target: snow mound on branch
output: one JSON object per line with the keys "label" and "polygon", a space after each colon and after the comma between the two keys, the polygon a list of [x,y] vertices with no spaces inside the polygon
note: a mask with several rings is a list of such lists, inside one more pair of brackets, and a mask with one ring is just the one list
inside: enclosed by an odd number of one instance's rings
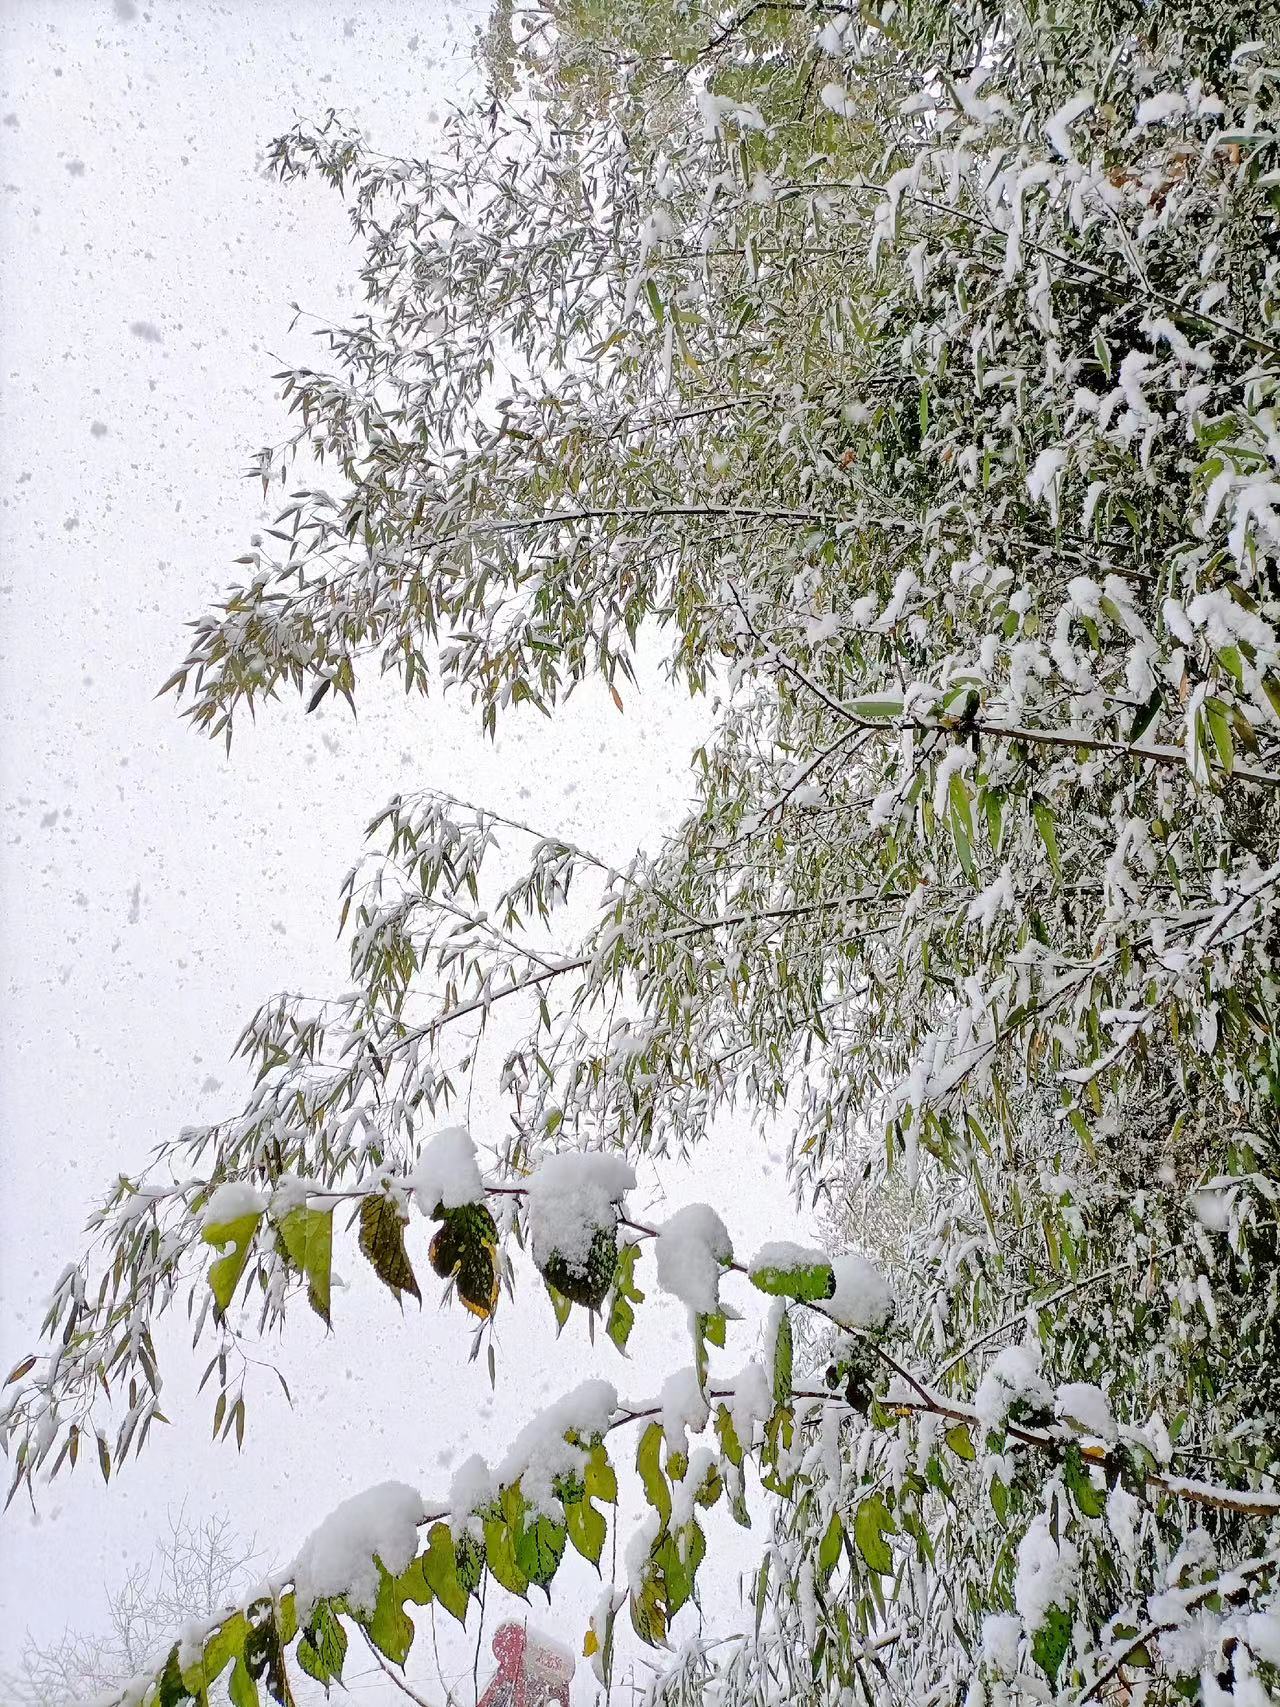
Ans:
{"label": "snow mound on branch", "polygon": [[1105,1441],[1113,1441],[1117,1436],[1116,1425],[1109,1402],[1100,1387],[1087,1381],[1063,1384],[1057,1390],[1054,1400],[1054,1415],[1059,1422],[1073,1422],[1086,1433]]}
{"label": "snow mound on branch", "polygon": [[1079,1563],[1078,1551],[1073,1544],[1064,1539],[1054,1542],[1047,1516],[1041,1515],[1032,1522],[1018,1547],[1014,1597],[1018,1612],[1027,1630],[1032,1633],[1042,1627],[1053,1605],[1068,1611],[1074,1597]]}
{"label": "snow mound on branch", "polygon": [[974,1408],[979,1420],[989,1433],[1003,1428],[1014,1404],[1021,1400],[1029,1409],[1051,1411],[1053,1404],[1053,1395],[1041,1373],[1041,1347],[1035,1340],[1007,1347],[999,1353],[985,1373],[974,1395]]}
{"label": "snow mound on branch", "polygon": [[1020,1619],[1010,1613],[988,1614],[982,1623],[982,1643],[984,1659],[1004,1678],[1014,1678],[1019,1672],[1019,1653],[1022,1636],[1022,1627]]}
{"label": "snow mound on branch", "polygon": [[701,1432],[706,1426],[709,1416],[709,1404],[694,1367],[686,1367],[672,1373],[664,1382],[661,1393],[662,1424],[668,1451],[689,1455],[688,1431]]}
{"label": "snow mound on branch", "polygon": [[263,1214],[267,1207],[267,1198],[246,1181],[233,1179],[215,1188],[201,1211],[201,1229],[205,1230],[225,1225],[247,1216]]}
{"label": "snow mound on branch", "polygon": [[873,1333],[881,1331],[888,1325],[896,1311],[896,1299],[886,1280],[874,1263],[859,1253],[848,1253],[832,1259],[831,1265],[835,1275],[835,1291],[824,1306],[828,1314],[841,1326]]}
{"label": "snow mound on branch", "polygon": [[318,1599],[341,1594],[355,1611],[371,1615],[377,1599],[379,1579],[375,1556],[393,1576],[405,1570],[417,1554],[418,1527],[425,1517],[423,1502],[417,1491],[402,1483],[390,1481],[375,1486],[346,1501],[329,1514],[305,1542],[292,1567],[299,1620],[304,1622]]}
{"label": "snow mound on branch", "polygon": [[557,1251],[570,1267],[586,1267],[595,1234],[600,1227],[612,1231],[618,1220],[617,1202],[637,1184],[634,1171],[623,1158],[608,1153],[567,1151],[545,1158],[529,1180],[526,1199],[533,1258],[540,1269]]}
{"label": "snow mound on branch", "polygon": [[773,1398],[771,1382],[762,1362],[754,1360],[744,1366],[730,1384],[731,1391],[723,1401],[737,1436],[744,1449],[749,1451],[754,1441],[754,1424],[767,1422],[773,1410]]}
{"label": "snow mound on branch", "polygon": [[732,1242],[723,1221],[709,1205],[695,1202],[678,1211],[660,1227],[655,1247],[658,1283],[667,1292],[677,1297],[691,1309],[703,1315],[719,1312],[719,1283],[722,1265],[733,1259]]}
{"label": "snow mound on branch", "polygon": [[496,1487],[492,1473],[485,1459],[477,1454],[469,1457],[459,1466],[452,1479],[449,1496],[450,1516],[450,1528],[456,1534],[465,1529],[473,1513],[491,1503],[496,1496]]}
{"label": "snow mound on branch", "polygon": [[441,1130],[422,1148],[415,1168],[409,1180],[418,1207],[424,1215],[431,1216],[441,1204],[446,1210],[481,1201],[484,1194],[474,1143],[465,1127],[453,1126]]}
{"label": "snow mound on branch", "polygon": [[497,1484],[506,1487],[519,1480],[524,1497],[538,1511],[558,1522],[563,1521],[563,1508],[554,1486],[561,1476],[580,1481],[588,1456],[583,1447],[566,1441],[565,1434],[573,1431],[583,1442],[606,1433],[618,1405],[616,1389],[605,1380],[589,1379],[542,1411],[522,1429],[496,1470]]}

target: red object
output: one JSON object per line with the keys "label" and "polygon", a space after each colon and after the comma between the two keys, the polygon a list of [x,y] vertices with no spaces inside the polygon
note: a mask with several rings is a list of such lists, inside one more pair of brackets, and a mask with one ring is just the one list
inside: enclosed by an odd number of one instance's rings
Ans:
{"label": "red object", "polygon": [[573,1657],[558,1644],[552,1644],[521,1624],[505,1623],[495,1633],[491,1644],[499,1667],[476,1707],[569,1707],[569,1684],[575,1668]]}

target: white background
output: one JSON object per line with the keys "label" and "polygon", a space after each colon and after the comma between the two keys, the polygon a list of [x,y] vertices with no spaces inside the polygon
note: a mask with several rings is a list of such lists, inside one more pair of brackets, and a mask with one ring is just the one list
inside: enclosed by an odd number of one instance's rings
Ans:
{"label": "white background", "polygon": [[[321,185],[282,186],[262,175],[263,146],[297,117],[348,109],[388,151],[429,153],[444,103],[464,95],[478,10],[454,0],[258,0],[6,0],[0,32],[0,253],[0,760],[3,766],[3,1033],[0,1037],[0,1359],[6,1367],[30,1347],[46,1295],[103,1185],[183,1124],[233,1111],[242,1087],[228,1050],[253,1007],[279,988],[318,993],[346,983],[344,953],[334,942],[336,890],[370,815],[390,795],[430,783],[580,839],[620,862],[680,815],[688,756],[707,715],[656,682],[619,717],[604,693],[589,689],[550,725],[526,714],[486,743],[463,705],[404,701],[367,683],[358,723],[328,703],[310,718],[292,701],[238,734],[232,757],[191,732],[155,690],[184,652],[183,624],[221,591],[258,518],[256,490],[239,477],[254,449],[284,430],[270,375],[282,359],[309,359],[306,323],[289,335],[292,301],[323,318],[348,311],[357,264],[338,197]],[[579,1311],[555,1352],[550,1311],[535,1294],[500,1320],[497,1396],[480,1366],[465,1367],[468,1335],[460,1312],[441,1313],[427,1272],[424,1309],[399,1317],[390,1296],[356,1273],[349,1241],[335,1259],[354,1287],[335,1296],[335,1334],[298,1316],[280,1354],[296,1404],[291,1411],[270,1376],[255,1385],[245,1454],[208,1444],[209,1402],[193,1397],[190,1360],[176,1343],[165,1407],[174,1420],[107,1491],[90,1463],[0,1519],[0,1669],[13,1662],[27,1628],[40,1638],[101,1622],[104,1588],[149,1553],[169,1509],[224,1513],[275,1562],[289,1558],[316,1519],[347,1494],[390,1476],[444,1494],[454,1464],[476,1449],[496,1457],[527,1414],[590,1371],[641,1397],[662,1365],[688,1359],[679,1311],[651,1312],[632,1364],[588,1348]],[[665,1180],[671,1205],[703,1194],[725,1205],[740,1246],[790,1229],[779,1162],[743,1125],[718,1134],[691,1174]],[[577,1647],[599,1585],[584,1568],[534,1617]],[[716,1576],[723,1597],[750,1554],[738,1545]],[[375,1674],[358,1684],[360,1700],[401,1700]],[[446,1671],[470,1673],[469,1649],[445,1641]]]}

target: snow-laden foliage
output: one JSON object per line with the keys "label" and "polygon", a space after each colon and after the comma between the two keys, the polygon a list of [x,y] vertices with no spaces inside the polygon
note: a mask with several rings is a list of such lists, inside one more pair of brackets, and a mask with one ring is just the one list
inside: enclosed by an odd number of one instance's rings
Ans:
{"label": "snow-laden foliage", "polygon": [[[229,1663],[286,1700],[288,1644],[313,1676],[337,1676],[352,1618],[397,1662],[413,1636],[404,1602],[435,1598],[461,1618],[486,1574],[515,1591],[552,1581],[567,1541],[598,1564],[615,1489],[614,1431],[634,1425],[650,1517],[625,1543],[625,1578],[604,1592],[585,1645],[604,1676],[622,1603],[643,1639],[676,1647],[656,1692],[674,1702],[1268,1701],[1280,1683],[1280,1187],[1275,965],[1280,944],[1280,26],[1270,3],[944,0],[742,5],[734,15],[626,0],[500,11],[487,48],[492,88],[432,164],[376,157],[332,119],[275,145],[282,176],[320,173],[346,194],[365,255],[366,312],[324,334],[322,366],[280,376],[298,431],[253,470],[284,505],[170,683],[211,735],[286,688],[352,698],[368,674],[471,695],[486,726],[601,675],[625,706],[642,628],[665,637],[673,678],[716,697],[715,737],[694,758],[695,805],[675,836],[617,872],[585,848],[435,794],[397,798],[378,813],[343,893],[353,990],[333,1002],[269,1002],[241,1040],[259,1083],[242,1115],[172,1142],[103,1205],[92,1255],[62,1276],[47,1321],[54,1348],[19,1369],[4,1423],[18,1484],[90,1450],[106,1472],[143,1442],[159,1401],[151,1320],[194,1292],[222,1431],[244,1431],[246,1395],[227,1312],[244,1295],[276,1326],[302,1287],[327,1319],[334,1209],[352,1207],[362,1250],[393,1292],[418,1294],[415,1209],[433,1220],[430,1263],[487,1331],[513,1239],[531,1244],[557,1313],[599,1308],[619,1349],[655,1281],[689,1312],[693,1353],[648,1406],[620,1405],[603,1379],[525,1431],[509,1462],[419,1509],[425,1551],[400,1574],[361,1559],[299,1632],[296,1576],[166,1661],[157,1699],[176,1702]],[[787,1130],[793,1183],[878,1262],[776,1246],[738,1263],[729,1203],[651,1228],[628,1214],[629,1157],[677,1157],[732,1102]],[[697,1510],[722,1498],[745,1520],[752,1463],[772,1514],[744,1635],[683,1630],[705,1541]],[[511,1118],[490,1165],[434,1135],[475,1071],[492,1072]],[[775,1298],[767,1356],[731,1344],[716,1280],[734,1268]],[[556,909],[589,884],[596,922],[565,943]],[[891,1203],[892,1240],[860,1232],[855,1205]],[[290,486],[300,451],[332,466],[329,488]],[[494,1061],[482,1034],[498,1007],[520,1032]],[[516,880],[494,875],[498,846],[525,850]],[[112,1441],[107,1391],[128,1404]]]}

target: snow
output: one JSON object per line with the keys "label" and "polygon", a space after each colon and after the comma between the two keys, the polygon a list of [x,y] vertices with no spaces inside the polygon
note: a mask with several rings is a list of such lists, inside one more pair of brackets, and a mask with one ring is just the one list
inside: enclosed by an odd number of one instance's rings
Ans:
{"label": "snow", "polygon": [[638,1595],[642,1591],[649,1567],[651,1549],[658,1536],[661,1525],[660,1515],[656,1510],[650,1509],[632,1531],[624,1551],[624,1565],[628,1584],[632,1593]]}
{"label": "snow", "polygon": [[1052,1605],[1068,1610],[1074,1597],[1079,1560],[1077,1549],[1064,1538],[1054,1541],[1047,1516],[1042,1515],[1034,1519],[1018,1547],[1014,1594],[1015,1604],[1027,1630],[1033,1633],[1043,1625]]}
{"label": "snow", "polygon": [[614,1229],[618,1218],[616,1205],[637,1183],[633,1169],[621,1156],[597,1151],[585,1152],[566,1151],[545,1158],[528,1182],[526,1202],[534,1261],[541,1267],[556,1252],[570,1265],[586,1266],[595,1232],[600,1228]]}
{"label": "snow", "polygon": [[1067,464],[1068,454],[1064,447],[1050,447],[1040,452],[1027,479],[1027,491],[1033,502],[1043,499],[1049,509],[1051,522],[1056,523],[1058,512],[1058,489],[1060,476]]}
{"label": "snow", "polygon": [[1229,1230],[1233,1195],[1231,1189],[1220,1189],[1210,1185],[1195,1189],[1189,1196],[1189,1205],[1198,1222],[1207,1232],[1224,1233]]}
{"label": "snow", "polygon": [[480,1454],[474,1454],[466,1459],[458,1468],[452,1479],[449,1497],[449,1525],[455,1534],[461,1533],[468,1525],[473,1514],[491,1503],[496,1496],[497,1491],[493,1475],[487,1462]]}
{"label": "snow", "polygon": [[763,1364],[753,1360],[742,1369],[729,1385],[730,1391],[723,1401],[739,1440],[745,1451],[750,1449],[754,1436],[755,1422],[765,1423],[773,1412],[772,1385]]}
{"label": "snow", "polygon": [[203,1207],[201,1214],[201,1227],[203,1231],[223,1227],[244,1217],[259,1215],[266,1211],[268,1199],[246,1181],[232,1180],[217,1186]]}
{"label": "snow", "polygon": [[1019,1400],[1036,1409],[1052,1410],[1053,1396],[1041,1373],[1041,1349],[1038,1342],[1030,1340],[1022,1344],[1007,1347],[998,1354],[983,1376],[974,1396],[974,1408],[979,1420],[989,1433],[1004,1428],[1011,1407]]}
{"label": "snow", "polygon": [[661,1393],[662,1426],[669,1451],[687,1455],[689,1450],[688,1431],[701,1432],[709,1418],[709,1403],[693,1366],[674,1371],[664,1382]]}
{"label": "snow", "polygon": [[1022,1636],[1022,1625],[1018,1617],[1005,1613],[987,1615],[982,1622],[982,1642],[984,1659],[1001,1675],[1007,1678],[1017,1676],[1019,1669],[1019,1653]]}
{"label": "snow", "polygon": [[1270,1608],[1251,1613],[1244,1621],[1244,1639],[1257,1658],[1280,1668],[1280,1599],[1276,1599]]}
{"label": "snow", "polygon": [[1141,128],[1166,122],[1183,115],[1188,108],[1185,96],[1175,91],[1167,91],[1144,100],[1138,107],[1135,116],[1135,126]]}
{"label": "snow", "polygon": [[519,1481],[523,1495],[536,1510],[556,1521],[563,1521],[563,1507],[553,1488],[561,1476],[580,1478],[588,1456],[582,1446],[570,1444],[564,1437],[570,1431],[586,1442],[606,1433],[618,1405],[616,1389],[607,1381],[590,1378],[546,1408],[522,1428],[495,1472],[498,1485],[505,1487]]}
{"label": "snow", "polygon": [[894,1317],[896,1302],[889,1284],[876,1266],[863,1254],[852,1252],[831,1259],[836,1283],[834,1293],[825,1303],[824,1308],[831,1317],[843,1327],[874,1333],[883,1331]]}
{"label": "snow", "polygon": [[678,1211],[659,1228],[655,1248],[658,1283],[667,1292],[677,1297],[692,1310],[705,1315],[719,1312],[719,1282],[723,1264],[730,1262],[733,1256],[732,1242],[723,1221],[711,1207],[703,1203],[693,1203]]}
{"label": "snow", "polygon": [[562,1642],[527,1622],[524,1626],[526,1640],[525,1657],[526,1670],[536,1676],[551,1679],[571,1679],[576,1669],[576,1660],[572,1649]]}
{"label": "snow", "polygon": [[355,1611],[371,1614],[377,1599],[379,1576],[375,1556],[392,1575],[402,1573],[417,1555],[419,1526],[426,1517],[421,1496],[406,1484],[388,1480],[341,1503],[307,1539],[292,1566],[299,1620],[304,1623],[318,1599],[336,1595],[344,1595]]}
{"label": "snow", "polygon": [[1057,153],[1065,160],[1074,159],[1074,153],[1070,137],[1070,127],[1092,108],[1096,99],[1092,92],[1085,92],[1076,95],[1064,104],[1044,125],[1046,138]]}
{"label": "snow", "polygon": [[424,1215],[431,1216],[441,1204],[446,1210],[481,1201],[484,1194],[474,1143],[465,1127],[453,1126],[440,1130],[422,1149],[409,1181],[418,1207]]}
{"label": "snow", "polygon": [[1138,1560],[1137,1526],[1142,1510],[1142,1502],[1119,1483],[1108,1494],[1106,1504],[1106,1518],[1122,1558],[1132,1565]]}
{"label": "snow", "polygon": [[1054,1414],[1058,1421],[1075,1423],[1085,1433],[1104,1441],[1114,1441],[1117,1434],[1115,1421],[1110,1404],[1101,1388],[1085,1381],[1059,1385],[1054,1400]]}

